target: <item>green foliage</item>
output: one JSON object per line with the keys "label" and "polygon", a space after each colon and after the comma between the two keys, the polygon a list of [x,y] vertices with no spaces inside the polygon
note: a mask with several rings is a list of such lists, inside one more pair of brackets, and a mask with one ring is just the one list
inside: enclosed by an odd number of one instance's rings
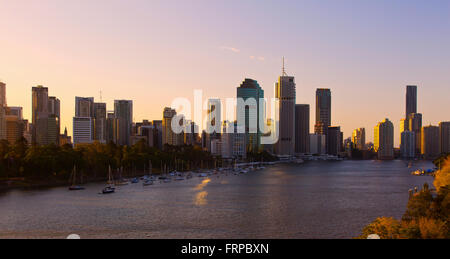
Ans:
{"label": "green foliage", "polygon": [[203,164],[207,165],[209,164],[213,165],[213,157],[208,153],[197,147],[189,146],[175,147],[167,146],[164,151],[158,150],[149,146],[143,141],[131,147],[123,146],[119,146],[113,143],[104,144],[96,143],[78,146],[74,148],[70,145],[65,145],[61,147],[53,145],[45,146],[35,146],[29,147],[24,138],[11,146],[7,141],[0,141],[0,180],[19,177],[31,180],[36,180],[57,179],[61,180],[68,179],[74,167],[86,178],[93,178],[106,177],[110,166],[116,173],[118,168],[122,168],[125,175],[138,171],[149,171],[150,163],[155,172],[159,171],[162,166],[173,169],[186,170],[199,167]]}
{"label": "green foliage", "polygon": [[383,239],[450,239],[450,188],[446,187],[440,189],[436,196],[429,190],[428,185],[424,185],[424,189],[410,198],[407,208],[401,222],[391,218],[381,218],[377,219],[363,230],[363,234],[359,238],[366,238],[372,234],[377,234]]}

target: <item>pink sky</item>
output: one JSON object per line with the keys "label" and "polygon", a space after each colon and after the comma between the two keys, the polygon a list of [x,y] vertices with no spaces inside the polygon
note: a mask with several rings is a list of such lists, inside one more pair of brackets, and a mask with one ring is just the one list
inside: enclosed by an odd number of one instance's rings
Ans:
{"label": "pink sky", "polygon": [[246,76],[257,80],[264,89],[267,97],[273,97],[273,86],[281,72],[281,57],[286,56],[288,73],[296,77],[297,87],[297,103],[311,103],[311,129],[314,123],[315,88],[331,88],[333,95],[333,124],[342,126],[345,137],[349,137],[354,128],[365,127],[370,142],[373,137],[373,127],[386,117],[395,123],[398,145],[398,126],[405,109],[405,85],[412,84],[419,86],[419,112],[424,113],[424,124],[436,124],[440,121],[450,121],[450,50],[450,32],[449,3],[434,2],[426,6],[419,1],[318,1],[218,1],[185,1],[103,0],[91,1],[23,0],[0,0],[0,80],[7,84],[7,98],[9,106],[24,106],[24,117],[31,119],[31,87],[40,84],[49,87],[50,95],[59,97],[62,105],[62,125],[67,126],[71,134],[75,96],[94,96],[98,102],[100,89],[109,109],[113,109],[113,99],[130,99],[134,101],[135,120],[150,119],[161,119],[163,108],[169,105],[176,96],[192,98],[194,89],[202,89],[206,96],[225,98],[235,97],[236,89]]}

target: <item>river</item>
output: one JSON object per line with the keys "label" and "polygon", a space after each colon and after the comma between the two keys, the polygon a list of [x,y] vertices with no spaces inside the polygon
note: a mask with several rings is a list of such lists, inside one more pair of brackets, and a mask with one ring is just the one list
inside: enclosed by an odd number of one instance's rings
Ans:
{"label": "river", "polygon": [[432,184],[433,178],[428,176],[418,177],[410,174],[414,169],[434,167],[430,162],[417,162],[410,170],[403,161],[343,161],[339,162],[308,162],[302,165],[279,165],[237,176],[231,174],[206,178],[195,177],[189,180],[169,183],[159,183],[145,187],[141,183],[118,187],[116,194],[100,195],[103,184],[88,184],[85,191],[71,192],[64,188],[13,190],[0,193],[0,238],[64,238],[71,234],[77,234],[84,238],[224,238],[228,239],[293,238],[352,238],[358,236],[364,226],[381,216],[401,218],[406,209],[409,188],[420,187],[426,182]]}

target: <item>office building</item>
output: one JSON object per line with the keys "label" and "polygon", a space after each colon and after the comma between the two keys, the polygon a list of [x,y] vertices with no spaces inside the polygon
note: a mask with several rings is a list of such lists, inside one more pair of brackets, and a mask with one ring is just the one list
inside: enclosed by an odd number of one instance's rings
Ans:
{"label": "office building", "polygon": [[421,153],[423,157],[423,158],[431,160],[438,158],[440,154],[439,149],[439,127],[430,125],[422,128],[421,139],[422,137],[421,146]]}
{"label": "office building", "polygon": [[407,85],[406,102],[406,117],[407,119],[410,114],[414,114],[417,113],[417,86],[409,85],[408,87]]}
{"label": "office building", "polygon": [[170,108],[165,107],[163,114],[162,129],[162,141],[163,147],[166,145],[176,146],[177,142],[177,137],[172,128],[172,120],[176,115],[177,114],[175,110]]}
{"label": "office building", "polygon": [[[264,92],[256,80],[246,78],[242,83],[237,89],[238,106],[237,111],[237,118],[239,126],[245,127],[245,131],[247,140],[247,152],[256,152],[260,151],[261,145],[261,134],[263,130],[261,127],[265,119],[265,113],[264,115],[265,108],[264,102],[260,102],[264,97]],[[241,99],[243,103],[239,103]]]}
{"label": "office building", "polygon": [[393,123],[388,119],[386,119],[382,122],[378,123],[374,130],[374,149],[378,154],[378,159],[383,160],[387,160],[394,159],[394,128]]}
{"label": "office building", "polygon": [[310,153],[316,155],[321,155],[326,153],[326,135],[314,134],[310,134]]}
{"label": "office building", "polygon": [[439,149],[441,154],[450,154],[450,122],[440,122],[439,127]]}
{"label": "office building", "polygon": [[416,145],[416,141],[415,134],[413,131],[403,131],[401,134],[401,144],[400,148],[401,154],[403,159],[411,159],[415,158]]}
{"label": "office building", "polygon": [[283,66],[282,76],[278,77],[278,81],[275,85],[275,96],[279,101],[279,117],[278,115],[279,123],[278,133],[279,138],[277,144],[275,144],[274,150],[277,155],[289,155],[291,156],[295,154],[295,115],[296,93],[296,89],[295,78],[291,76],[288,76],[284,69],[284,63]]}
{"label": "office building", "polygon": [[315,133],[317,134],[326,135],[328,127],[331,126],[331,90],[329,89],[317,89],[316,92],[316,116]]}
{"label": "office building", "polygon": [[106,123],[107,115],[107,108],[106,103],[94,103],[93,109],[94,111],[94,140],[99,142],[102,143],[106,143],[106,135],[107,121]]}
{"label": "office building", "polygon": [[327,141],[327,154],[337,156],[343,149],[343,139],[341,129],[340,127],[335,127],[329,126],[331,127],[328,127]]}
{"label": "office building", "polygon": [[414,132],[416,137],[416,152],[418,155],[421,151],[421,143],[422,137],[421,139],[422,127],[422,114],[418,113],[411,113],[408,118],[409,122],[409,130]]}
{"label": "office building", "polygon": [[310,106],[307,104],[297,104],[295,107],[295,153],[302,154],[309,153],[310,147]]}
{"label": "office building", "polygon": [[114,105],[114,111],[115,117],[118,121],[117,144],[124,146],[130,146],[131,143],[130,140],[132,130],[133,116],[133,101],[129,100],[115,100]]}
{"label": "office building", "polygon": [[93,129],[93,119],[90,117],[74,117],[73,120],[73,144],[76,145],[85,144],[89,144],[93,142],[92,127]]}
{"label": "office building", "polygon": [[356,129],[353,131],[351,140],[354,145],[357,148],[355,149],[362,150],[360,151],[366,150],[366,135],[365,128],[358,128],[360,129]]}

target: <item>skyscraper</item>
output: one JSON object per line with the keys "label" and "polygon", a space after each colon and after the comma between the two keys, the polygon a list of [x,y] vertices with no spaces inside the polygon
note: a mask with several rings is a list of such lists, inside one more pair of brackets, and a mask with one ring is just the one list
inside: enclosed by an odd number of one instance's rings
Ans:
{"label": "skyscraper", "polygon": [[409,85],[408,87],[407,85],[406,102],[406,117],[407,119],[409,115],[415,113],[417,113],[417,86]]}
{"label": "skyscraper", "polygon": [[275,153],[279,155],[295,155],[295,115],[296,93],[296,86],[294,77],[288,76],[284,69],[284,64],[283,69],[282,76],[279,77],[278,81],[275,85],[275,98],[278,98],[279,102],[279,130],[278,128],[279,136],[278,142],[275,146]]}
{"label": "skyscraper", "polygon": [[75,117],[85,117],[94,118],[94,98],[92,97],[76,97],[75,100]]}
{"label": "skyscraper", "polygon": [[318,134],[326,135],[328,127],[331,126],[331,90],[329,89],[317,89],[316,94],[316,116],[315,133]]}
{"label": "skyscraper", "polygon": [[133,101],[129,100],[115,100],[114,106],[114,110],[115,116],[118,121],[118,135],[117,144],[122,145],[130,146],[131,142],[130,141],[133,119]]}
{"label": "skyscraper", "polygon": [[94,140],[98,141],[101,143],[106,143],[106,118],[107,108],[106,103],[94,103],[94,120],[95,118],[94,125]]}
{"label": "skyscraper", "polygon": [[112,143],[117,143],[118,133],[118,121],[116,118],[114,111],[109,111],[107,112],[106,125],[105,137],[107,143],[114,142]]}
{"label": "skyscraper", "polygon": [[439,149],[441,154],[450,154],[450,122],[440,122],[439,127]]}
{"label": "skyscraper", "polygon": [[401,134],[401,143],[400,150],[403,158],[406,159],[411,159],[415,157],[416,146],[415,141],[416,143],[415,133],[412,131],[403,131]]}
{"label": "skyscraper", "polygon": [[354,129],[352,136],[352,141],[358,150],[366,150],[366,137],[365,128]]}
{"label": "skyscraper", "polygon": [[419,154],[421,150],[421,143],[422,137],[421,139],[422,127],[422,114],[418,113],[411,113],[408,118],[409,124],[409,130],[414,132],[415,133],[416,141],[416,153]]}
{"label": "skyscraper", "polygon": [[60,119],[61,119],[60,108],[60,101],[58,98],[54,97],[49,97],[48,105],[49,105],[48,109],[49,113],[48,132],[48,141],[49,143],[59,145],[59,138],[61,130]]}
{"label": "skyscraper", "polygon": [[310,153],[312,154],[316,154],[321,155],[326,153],[326,135],[315,134],[311,134],[310,137]]}
{"label": "skyscraper", "polygon": [[42,86],[32,87],[32,122],[33,126],[32,139],[32,143],[38,145],[45,145],[49,144],[48,141],[48,131],[49,113],[49,109],[48,111],[49,105],[48,88]]}
{"label": "skyscraper", "polygon": [[219,99],[210,99],[208,100],[207,123],[207,132],[213,135],[216,134],[220,134],[221,132],[222,123],[221,119],[222,117],[222,109],[221,100]]}
{"label": "skyscraper", "polygon": [[[264,121],[265,117],[264,112],[264,108],[265,107],[261,106],[260,99],[264,99],[264,92],[256,80],[246,78],[242,83],[237,89],[237,99],[241,98],[244,102],[248,102],[249,104],[244,107],[238,107],[237,113],[238,123],[245,127],[245,130],[247,142],[246,146],[248,152],[256,152],[260,150],[261,144],[261,136],[262,130],[260,127],[260,122]],[[254,101],[253,106],[251,103]]]}
{"label": "skyscraper", "polygon": [[172,145],[172,146],[176,145],[177,140],[176,139],[176,135],[173,130],[172,127],[172,120],[176,115],[177,114],[175,110],[167,107],[164,110],[163,114],[162,129],[162,143],[163,147],[166,145]]}
{"label": "skyscraper", "polygon": [[439,127],[430,125],[422,128],[422,132],[421,137],[422,138],[421,145],[421,152],[422,156],[426,159],[431,159],[429,160],[435,159],[439,156],[440,152],[439,151]]}
{"label": "skyscraper", "polygon": [[374,133],[374,147],[376,152],[378,152],[378,159],[383,160],[388,160],[394,158],[394,128],[393,124],[389,119],[385,119],[384,121],[379,123],[375,128]]}
{"label": "skyscraper", "polygon": [[295,107],[295,153],[303,153],[301,154],[309,153],[310,147],[310,105],[306,104],[297,104]]}
{"label": "skyscraper", "polygon": [[343,143],[341,128],[339,127],[333,127],[329,126],[327,132],[328,132],[327,137],[327,154],[337,156],[342,151]]}
{"label": "skyscraper", "polygon": [[74,117],[73,120],[73,143],[74,145],[85,144],[89,144],[93,142],[92,127],[93,129],[93,119],[90,117]]}

